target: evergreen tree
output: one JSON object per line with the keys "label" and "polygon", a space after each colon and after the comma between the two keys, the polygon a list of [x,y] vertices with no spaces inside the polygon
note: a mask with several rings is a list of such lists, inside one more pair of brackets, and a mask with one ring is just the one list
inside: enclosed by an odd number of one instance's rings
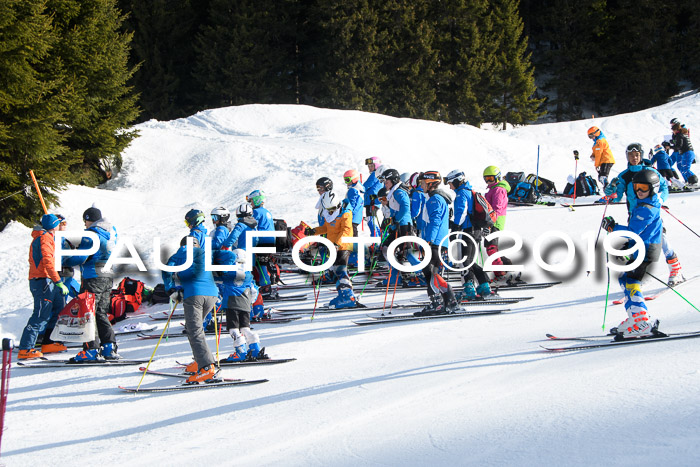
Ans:
{"label": "evergreen tree", "polygon": [[295,5],[293,0],[211,0],[208,23],[197,37],[196,50],[198,61],[194,71],[196,78],[205,92],[205,106],[216,107],[254,103],[295,103],[295,26],[294,19]]}
{"label": "evergreen tree", "polygon": [[467,123],[479,126],[483,121],[483,103],[487,95],[484,84],[485,78],[492,74],[495,63],[495,49],[486,39],[491,35],[491,24],[488,15],[488,0],[446,0],[434,3],[431,15],[435,23],[436,35],[435,47],[439,53],[439,63],[437,71],[437,98],[439,105],[441,119],[453,123]]}
{"label": "evergreen tree", "polygon": [[51,67],[52,75],[60,78],[69,92],[66,102],[66,121],[62,128],[66,138],[65,146],[71,156],[79,158],[79,163],[71,163],[72,181],[93,186],[106,180],[121,166],[121,153],[135,136],[135,132],[125,129],[139,115],[135,103],[136,99],[127,83],[135,71],[128,67],[129,43],[132,35],[119,32],[123,18],[116,6],[116,0],[48,0],[46,4],[60,39],[52,47],[47,66]]}
{"label": "evergreen tree", "polygon": [[138,68],[131,82],[139,93],[138,104],[143,111],[139,120],[144,121],[151,119],[169,120],[190,115],[203,108],[199,103],[202,94],[192,74],[192,66],[197,60],[193,39],[200,29],[207,15],[208,1],[196,0],[154,0],[145,2],[140,0],[121,0],[119,3],[121,10],[128,14],[123,26],[124,31],[134,34],[131,46],[130,66]]}
{"label": "evergreen tree", "polygon": [[13,0],[0,2],[0,200],[0,229],[13,219],[29,224],[36,222],[43,212],[28,171],[33,170],[43,189],[42,194],[47,202],[55,201],[54,191],[63,185],[68,175],[66,163],[74,160],[65,156],[64,135],[58,123],[66,121],[63,110],[66,98],[66,90],[56,78],[46,71],[44,64],[58,39],[49,15],[44,9],[43,2],[35,0]]}
{"label": "evergreen tree", "polygon": [[434,25],[428,16],[431,2],[427,0],[387,0],[381,3],[378,12],[380,23],[379,27],[381,40],[378,44],[379,50],[380,72],[387,77],[381,88],[378,103],[379,112],[394,116],[435,120],[439,118],[439,105],[437,101],[436,80],[435,70],[438,64],[438,53],[434,47],[435,33]]}
{"label": "evergreen tree", "polygon": [[379,109],[377,101],[385,77],[380,68],[380,42],[378,2],[374,0],[359,0],[353,3],[341,0],[327,0],[317,12],[320,19],[319,26],[325,39],[322,43],[322,48],[316,47],[317,51],[324,50],[325,54],[317,54],[317,62],[322,68],[320,96],[317,104],[327,107],[375,112]]}
{"label": "evergreen tree", "polygon": [[539,109],[543,101],[534,97],[536,89],[534,81],[534,70],[531,64],[528,49],[527,38],[522,38],[523,24],[518,11],[519,0],[492,0],[493,27],[491,41],[497,46],[496,63],[489,87],[491,91],[491,101],[487,103],[487,115],[492,121],[502,123],[504,130],[507,124],[521,125],[533,121],[545,113]]}

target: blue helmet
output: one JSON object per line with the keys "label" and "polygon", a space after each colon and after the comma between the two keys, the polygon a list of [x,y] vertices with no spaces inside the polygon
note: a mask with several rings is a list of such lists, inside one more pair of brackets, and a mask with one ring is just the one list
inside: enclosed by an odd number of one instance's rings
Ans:
{"label": "blue helmet", "polygon": [[185,222],[188,227],[193,228],[199,225],[204,222],[205,216],[203,212],[197,209],[190,209],[185,216]]}

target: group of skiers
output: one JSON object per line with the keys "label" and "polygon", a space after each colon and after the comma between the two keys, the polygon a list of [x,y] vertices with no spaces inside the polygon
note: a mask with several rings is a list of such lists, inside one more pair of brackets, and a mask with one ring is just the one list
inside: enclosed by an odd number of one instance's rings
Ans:
{"label": "group of skiers", "polygon": [[[333,308],[351,308],[358,305],[348,270],[357,244],[342,241],[343,237],[356,237],[365,220],[372,236],[383,239],[372,260],[373,267],[380,255],[387,261],[391,242],[401,237],[417,235],[429,245],[432,260],[418,273],[402,273],[390,265],[388,277],[379,286],[426,287],[430,303],[415,316],[454,313],[462,300],[487,299],[491,294],[490,278],[473,259],[480,252],[482,239],[488,256],[498,253],[498,240],[485,241],[487,234],[505,229],[509,187],[497,166],[487,166],[482,173],[488,189],[484,196],[474,191],[462,170],[452,170],[445,178],[436,170],[400,174],[397,169],[383,167],[380,157],[374,156],[364,161],[370,173],[363,185],[358,170],[349,170],[342,175],[347,189],[345,197],[338,196],[329,177],[318,178],[318,227],[306,229],[305,235],[325,235],[337,250],[335,265],[320,279],[336,283],[337,295],[328,305]],[[227,266],[226,271],[212,273],[205,268],[206,215],[196,208],[186,213],[185,222],[190,230],[166,264],[173,267],[186,263],[188,249],[192,249],[193,265],[176,274],[162,271],[164,286],[174,301],[183,303],[187,334],[195,359],[186,369],[189,383],[212,381],[216,373],[215,360],[204,339],[208,316],[218,308],[222,308],[235,350],[226,360],[233,361],[266,357],[258,335],[250,329],[251,316],[263,316],[263,297],[274,296],[275,271],[270,255],[254,255],[252,268],[245,263],[249,246],[275,246],[275,236],[259,236],[248,243],[247,231],[275,231],[273,217],[265,207],[265,192],[256,189],[235,209],[236,223],[232,225],[230,212],[224,207],[214,207],[210,215],[215,228],[211,235],[213,264]],[[657,332],[658,322],[650,318],[641,289],[641,278],[663,250],[670,269],[669,286],[682,281],[680,262],[666,239],[659,211],[668,194],[669,168],[663,165],[674,156],[684,177],[690,184],[698,181],[689,168],[695,157],[685,128],[675,118],[672,122],[673,142],[656,146],[653,159],[659,170],[644,162],[640,143],[632,143],[626,149],[628,168],[608,182],[613,159],[603,133],[594,126],[588,133],[594,144],[592,157],[607,195],[626,196],[629,215],[626,227],[607,216],[600,227],[608,231],[631,230],[644,240],[645,258],[637,268],[620,276],[628,318],[616,328],[620,338],[644,336]],[[86,290],[95,294],[97,339],[83,344],[83,349],[72,359],[75,363],[118,358],[116,337],[108,318],[113,278],[102,270],[116,241],[117,231],[94,205],[82,214],[86,229],[96,234],[100,244],[95,254],[64,257],[59,273],[54,268],[54,231],[65,230],[66,218],[57,214],[45,214],[32,234],[29,256],[30,290],[34,298],[34,310],[21,336],[19,359],[39,358],[45,353],[65,351],[63,343],[51,341],[50,334],[67,295]],[[468,239],[457,253],[456,268],[473,261],[473,265],[461,271],[463,290],[456,294],[440,272],[449,234]],[[405,242],[394,251],[396,260],[418,265],[421,253],[416,246]],[[77,250],[92,248],[92,239],[84,236]],[[500,270],[493,280],[518,280]],[[75,283],[72,270],[80,266],[82,285]],[[659,154],[670,144],[677,152],[666,158]],[[41,351],[35,348],[37,337],[44,332]],[[500,256],[493,265],[510,264],[508,259]],[[378,212],[384,215],[380,224]]]}
{"label": "group of skiers", "polygon": [[[658,172],[672,185],[672,189],[681,190],[688,187],[695,187],[698,183],[698,177],[691,171],[691,164],[695,163],[695,156],[689,134],[689,130],[677,118],[673,118],[670,122],[672,134],[671,138],[656,145],[649,151],[650,159],[644,162],[655,166]],[[600,128],[593,126],[587,132],[588,136],[593,142],[591,158],[598,173],[598,179],[605,190],[609,182],[610,171],[615,162],[609,143]],[[681,181],[679,175],[674,169],[674,164],[685,181]]]}

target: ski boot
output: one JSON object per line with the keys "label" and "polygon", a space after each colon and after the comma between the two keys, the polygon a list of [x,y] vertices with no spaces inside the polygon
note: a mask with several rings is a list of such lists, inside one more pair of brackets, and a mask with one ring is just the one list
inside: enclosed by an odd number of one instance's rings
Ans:
{"label": "ski boot", "polygon": [[259,342],[250,344],[246,360],[265,360],[270,358],[265,352],[265,348],[263,347],[261,348]]}
{"label": "ski boot", "polygon": [[477,291],[472,280],[467,280],[464,284],[463,290],[457,299],[460,301],[471,301],[476,300],[477,296]]}
{"label": "ski boot", "polygon": [[442,294],[443,301],[444,305],[444,309],[443,314],[453,314],[460,311],[460,306],[458,301],[457,301],[453,292],[450,288],[446,293]]}
{"label": "ski boot", "polygon": [[103,358],[107,360],[118,360],[122,357],[117,353],[117,343],[107,343],[101,346],[100,353]]}
{"label": "ski boot", "polygon": [[259,291],[262,296],[264,300],[275,300],[279,299],[279,294],[277,289],[278,288],[268,284],[260,287]]}
{"label": "ski boot", "polygon": [[67,347],[63,344],[59,342],[52,342],[54,343],[47,344],[43,344],[41,348],[41,353],[45,354],[62,352],[67,351]]}
{"label": "ski boot", "polygon": [[352,289],[348,288],[343,288],[338,290],[338,294],[335,298],[330,301],[328,305],[330,309],[353,308],[357,306],[357,301]]}
{"label": "ski boot", "polygon": [[195,373],[189,376],[184,384],[188,385],[204,383],[212,383],[222,381],[218,379],[217,380],[216,376],[218,372],[214,364],[210,364],[202,368]]}
{"label": "ski boot", "polygon": [[617,341],[632,338],[640,338],[652,336],[658,327],[658,320],[651,322],[650,321],[646,310],[640,310],[638,313],[633,313],[628,311],[629,317],[617,326],[615,340]]}
{"label": "ski boot", "polygon": [[234,362],[245,361],[248,355],[247,347],[245,343],[239,345],[235,346],[234,353],[231,354],[226,358],[222,360],[222,363],[228,362],[229,363]]}
{"label": "ski boot", "polygon": [[484,300],[488,299],[493,295],[490,286],[489,282],[485,282],[481,284],[476,288],[476,293],[479,297],[479,299]]}
{"label": "ski boot", "polygon": [[100,355],[98,349],[88,349],[80,352],[74,357],[68,360],[71,363],[90,363],[103,362],[104,358]]}
{"label": "ski boot", "polygon": [[681,271],[681,266],[677,256],[673,255],[675,256],[667,261],[670,271],[669,275],[668,284],[671,288],[685,281],[685,279]]}
{"label": "ski boot", "polygon": [[436,294],[430,296],[430,303],[425,307],[421,310],[413,313],[413,315],[417,317],[424,316],[428,316],[440,314],[444,314],[444,306],[443,301],[441,295],[436,293]]}
{"label": "ski boot", "polygon": [[20,360],[31,359],[42,358],[44,354],[40,351],[35,349],[21,349],[23,350],[19,350],[18,357],[16,357]]}

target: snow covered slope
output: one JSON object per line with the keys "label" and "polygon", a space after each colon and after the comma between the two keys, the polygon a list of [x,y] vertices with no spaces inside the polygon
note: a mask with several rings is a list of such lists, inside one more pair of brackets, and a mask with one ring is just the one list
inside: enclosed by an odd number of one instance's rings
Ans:
{"label": "snow covered slope", "polygon": [[[598,334],[623,320],[622,307],[604,307],[608,279],[599,261],[596,272],[586,276],[584,232],[597,233],[603,206],[569,210],[562,207],[509,208],[507,229],[520,233],[526,245],[521,253],[511,256],[526,266],[528,280],[565,280],[551,289],[502,293],[535,297],[500,315],[369,327],[354,326],[352,320],[365,317],[362,311],[307,317],[287,325],[256,325],[271,357],[297,357],[297,361],[283,365],[223,370],[224,376],[271,380],[259,386],[146,396],[120,394],[116,386],[138,384],[141,375],[133,368],[13,370],[1,461],[8,465],[83,464],[85,455],[108,465],[190,464],[201,460],[228,465],[499,465],[698,464],[700,434],[700,339],[567,354],[549,354],[540,349],[545,333],[573,335]],[[183,223],[184,212],[196,206],[207,213],[219,204],[234,210],[254,188],[266,191],[270,212],[294,225],[315,220],[315,179],[329,175],[343,194],[342,172],[353,167],[367,176],[364,158],[376,155],[401,172],[463,169],[477,190],[483,190],[482,170],[493,163],[505,171],[536,172],[539,145],[539,173],[563,189],[567,175],[574,172],[573,148],[581,152],[578,170],[594,173],[586,130],[594,124],[603,129],[617,159],[613,175],[625,168],[624,147],[637,140],[647,150],[670,133],[668,122],[675,116],[692,128],[700,128],[700,95],[696,94],[647,111],[583,121],[531,126],[500,132],[363,113],[298,106],[253,105],[212,110],[171,122],[150,121],[138,126],[141,136],[126,150],[122,174],[100,189],[72,186],[61,195],[60,211],[79,230],[81,213],[94,202],[125,236],[130,236],[149,266],[154,235],[172,248],[187,231]],[[13,222],[0,235],[0,336],[19,338],[32,308],[26,280],[30,229]],[[549,275],[536,266],[531,256],[536,239],[554,229],[574,238],[578,265],[563,275]],[[666,332],[700,330],[700,313],[671,292],[650,303],[650,310]],[[700,239],[664,213],[668,237],[677,252],[687,277],[699,275]],[[673,213],[697,232],[700,227],[699,194],[672,195],[667,204]],[[160,344],[152,368],[164,369],[191,357],[186,340],[173,338]],[[156,342],[122,336],[119,350],[126,358],[149,358]],[[692,303],[700,303],[698,283],[677,289]],[[623,205],[607,209],[621,223],[627,218]],[[143,383],[148,387],[173,383],[148,375]],[[651,272],[665,280],[668,267],[658,262]],[[363,296],[366,303],[383,303],[383,293]],[[231,339],[223,335],[220,345],[223,354],[231,352]],[[397,292],[397,301],[424,295],[420,292]],[[548,257],[551,263],[563,258],[563,248],[555,248]],[[613,275],[609,299],[622,296]],[[144,278],[151,285],[161,281],[158,271]],[[660,290],[660,283],[645,282],[646,291]],[[333,295],[322,291],[320,302],[327,302]],[[132,320],[150,323],[147,314]]]}

